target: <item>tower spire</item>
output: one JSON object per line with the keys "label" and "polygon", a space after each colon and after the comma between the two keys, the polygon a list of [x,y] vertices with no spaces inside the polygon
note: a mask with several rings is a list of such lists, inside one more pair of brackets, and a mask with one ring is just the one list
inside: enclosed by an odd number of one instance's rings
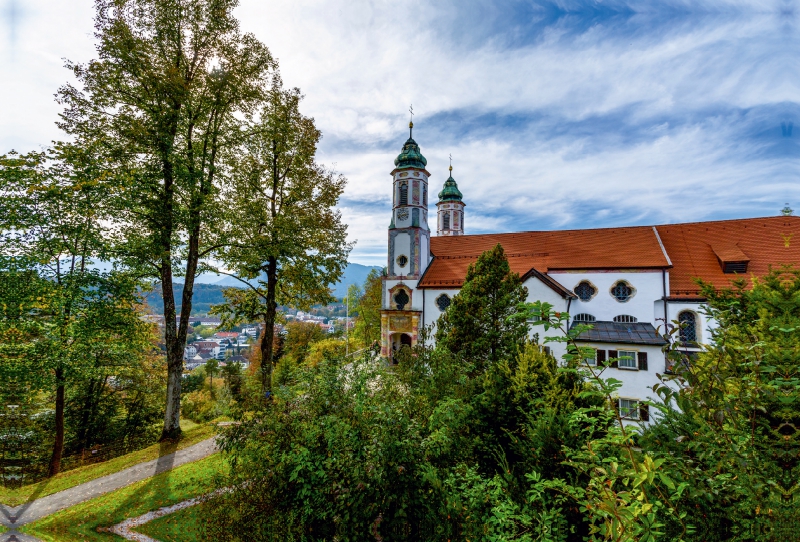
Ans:
{"label": "tower spire", "polygon": [[437,204],[438,225],[437,230],[438,235],[443,236],[464,235],[464,205],[462,193],[458,189],[456,182],[452,176],[453,167],[452,164],[452,154],[449,154],[449,178],[445,181],[443,189],[439,194],[439,201]]}

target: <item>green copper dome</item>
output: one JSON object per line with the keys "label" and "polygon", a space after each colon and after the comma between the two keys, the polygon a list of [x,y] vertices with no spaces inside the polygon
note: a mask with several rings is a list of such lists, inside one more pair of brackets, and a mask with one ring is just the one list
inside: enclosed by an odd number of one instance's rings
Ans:
{"label": "green copper dome", "polygon": [[398,169],[407,168],[413,168],[426,169],[427,161],[421,153],[418,144],[410,137],[405,143],[401,152],[395,160],[395,165]]}
{"label": "green copper dome", "polygon": [[440,201],[462,201],[462,193],[458,189],[456,182],[451,175],[444,184],[443,190],[438,195]]}

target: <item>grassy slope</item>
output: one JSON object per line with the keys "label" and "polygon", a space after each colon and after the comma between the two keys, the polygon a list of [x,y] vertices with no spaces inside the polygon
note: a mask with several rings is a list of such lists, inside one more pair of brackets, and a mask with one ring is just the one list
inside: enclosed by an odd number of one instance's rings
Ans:
{"label": "grassy slope", "polygon": [[39,498],[67,489],[106,475],[114,473],[137,464],[155,459],[161,455],[185,448],[213,436],[214,432],[214,427],[208,424],[199,425],[184,419],[181,423],[184,434],[182,439],[175,445],[171,445],[162,450],[161,445],[157,444],[107,461],[67,471],[49,479],[14,490],[0,486],[0,502],[9,506],[17,506],[27,501],[32,497]]}
{"label": "grassy slope", "polygon": [[98,527],[108,527],[127,519],[161,507],[171,505],[196,496],[207,493],[215,488],[214,480],[217,475],[224,474],[226,468],[222,458],[218,453],[202,460],[188,464],[72,507],[38,521],[21,529],[25,533],[35,536],[46,542],[110,541],[118,538],[114,535],[97,531]]}
{"label": "grassy slope", "polygon": [[213,500],[171,514],[144,524],[136,530],[162,542],[203,542],[203,524],[208,521],[210,509],[215,505]]}

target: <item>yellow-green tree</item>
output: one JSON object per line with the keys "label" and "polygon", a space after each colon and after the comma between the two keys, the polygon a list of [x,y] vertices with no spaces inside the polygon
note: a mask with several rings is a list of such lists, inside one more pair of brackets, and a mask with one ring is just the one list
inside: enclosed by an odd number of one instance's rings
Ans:
{"label": "yellow-green tree", "polygon": [[375,342],[380,340],[381,327],[380,314],[382,298],[382,287],[381,272],[373,269],[367,277],[362,288],[358,292],[354,305],[357,315],[354,327],[353,334],[363,347],[369,347]]}
{"label": "yellow-green tree", "polygon": [[248,118],[248,137],[242,142],[230,164],[233,182],[222,194],[228,206],[229,227],[219,258],[243,284],[243,289],[230,288],[225,291],[226,304],[216,307],[213,312],[221,315],[225,324],[259,320],[264,323],[265,331],[260,342],[262,387],[264,392],[270,391],[274,357],[273,338],[278,304],[307,309],[313,304],[331,302],[330,285],[336,282],[343,273],[351,246],[346,241],[346,228],[336,207],[347,180],[318,164],[315,157],[321,135],[312,118],[304,116],[298,108],[302,97],[298,89],[285,90],[276,76],[264,106]]}

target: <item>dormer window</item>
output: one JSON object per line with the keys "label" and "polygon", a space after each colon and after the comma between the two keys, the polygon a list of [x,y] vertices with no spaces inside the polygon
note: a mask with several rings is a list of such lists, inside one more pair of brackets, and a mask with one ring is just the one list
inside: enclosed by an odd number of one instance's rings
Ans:
{"label": "dormer window", "polygon": [[723,272],[727,274],[733,274],[735,273],[739,274],[743,274],[747,272],[748,262],[745,261],[741,262],[723,262]]}
{"label": "dormer window", "polygon": [[717,258],[724,274],[743,274],[747,272],[748,264],[750,260],[748,256],[735,244],[727,245],[722,244],[711,247]]}

